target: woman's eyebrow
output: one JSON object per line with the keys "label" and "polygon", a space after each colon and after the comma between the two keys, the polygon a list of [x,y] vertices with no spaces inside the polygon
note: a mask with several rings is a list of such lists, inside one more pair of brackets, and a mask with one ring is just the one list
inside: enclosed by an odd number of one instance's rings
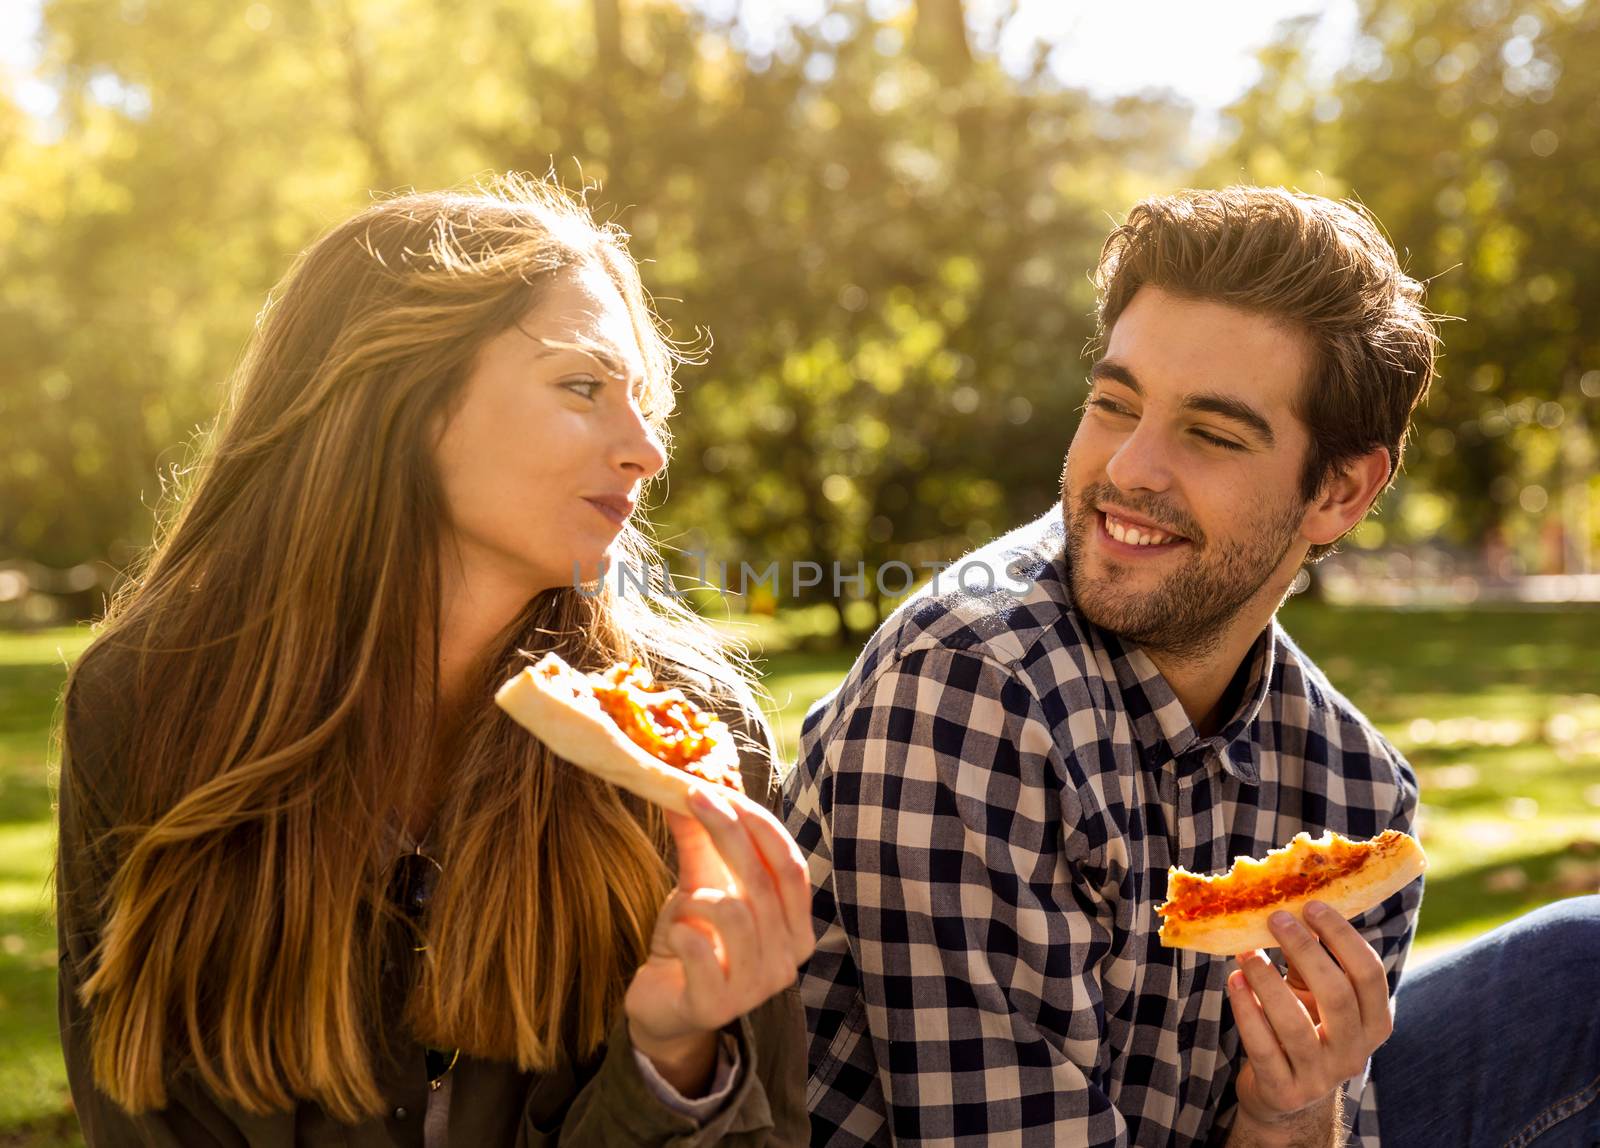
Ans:
{"label": "woman's eyebrow", "polygon": [[544,338],[536,340],[541,345],[535,352],[535,359],[544,359],[564,353],[578,354],[595,360],[613,380],[636,386],[642,385],[643,379],[631,372],[623,356],[615,350],[601,344],[572,343]]}

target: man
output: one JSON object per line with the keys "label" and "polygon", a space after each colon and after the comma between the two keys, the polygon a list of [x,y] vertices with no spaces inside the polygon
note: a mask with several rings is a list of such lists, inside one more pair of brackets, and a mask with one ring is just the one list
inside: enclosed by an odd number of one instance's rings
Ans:
{"label": "man", "polygon": [[1358,524],[1398,469],[1410,417],[1432,378],[1436,335],[1420,296],[1371,218],[1351,207],[1278,189],[1185,192],[1139,204],[1107,241],[1097,273],[1102,355],[1092,368],[1086,412],[1066,455],[1060,506],[964,561],[963,568],[905,606],[873,638],[842,686],[807,716],[799,766],[785,786],[787,824],[810,858],[819,946],[801,980],[812,1036],[810,1102],[815,1143],[1145,1145],[1338,1143],[1342,1121],[1363,1143],[1376,1144],[1375,1100],[1366,1065],[1390,1029],[1390,1002],[1414,929],[1420,882],[1350,923],[1331,913],[1275,924],[1285,970],[1257,951],[1232,960],[1161,947],[1156,936],[1169,865],[1204,873],[1326,828],[1360,839],[1412,826],[1418,790],[1408,765],[1294,645],[1273,618],[1297,573]]}

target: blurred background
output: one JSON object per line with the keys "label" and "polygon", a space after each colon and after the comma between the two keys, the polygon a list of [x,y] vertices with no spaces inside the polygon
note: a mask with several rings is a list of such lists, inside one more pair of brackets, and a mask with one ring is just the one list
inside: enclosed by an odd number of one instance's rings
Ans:
{"label": "blurred background", "polygon": [[[631,233],[648,284],[679,338],[711,332],[709,362],[683,371],[674,460],[652,517],[687,580],[700,553],[737,565],[839,560],[847,572],[950,559],[1050,507],[1084,387],[1094,296],[1087,276],[1106,233],[1138,197],[1190,184],[1273,183],[1362,200],[1382,222],[1446,322],[1444,359],[1397,489],[1284,610],[1288,629],[1418,766],[1431,870],[1417,953],[1422,961],[1540,902],[1600,888],[1600,4],[1593,0],[1233,0],[1227,5],[1049,0],[476,0],[5,0],[0,5],[0,1034],[0,1146],[76,1143],[55,1036],[49,733],[61,680],[110,590],[151,539],[154,512],[208,422],[270,287],[315,235],[388,190],[453,186],[497,170],[553,171]],[[786,578],[777,594],[699,595],[707,612],[751,640],[791,747],[805,706],[833,686],[893,599],[827,580],[797,596]]]}

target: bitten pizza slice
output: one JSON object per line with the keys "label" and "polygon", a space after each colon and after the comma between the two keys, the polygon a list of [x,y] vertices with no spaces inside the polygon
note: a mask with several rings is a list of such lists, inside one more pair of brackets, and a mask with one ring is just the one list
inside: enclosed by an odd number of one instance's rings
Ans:
{"label": "bitten pizza slice", "polygon": [[1418,841],[1403,832],[1388,830],[1370,841],[1351,840],[1329,830],[1315,840],[1303,832],[1262,859],[1239,857],[1225,874],[1197,875],[1177,867],[1169,869],[1168,900],[1155,910],[1163,919],[1159,934],[1162,945],[1222,955],[1235,954],[1279,944],[1266,924],[1272,913],[1283,909],[1299,917],[1310,900],[1321,900],[1349,919],[1363,913],[1422,875],[1427,862]]}
{"label": "bitten pizza slice", "polygon": [[688,792],[698,780],[744,793],[738,758],[729,727],[714,714],[699,707],[678,688],[660,688],[640,662],[620,663],[603,672],[582,674],[553,652],[506,681],[495,694],[497,704],[559,756],[586,771],[672,811],[686,814]]}

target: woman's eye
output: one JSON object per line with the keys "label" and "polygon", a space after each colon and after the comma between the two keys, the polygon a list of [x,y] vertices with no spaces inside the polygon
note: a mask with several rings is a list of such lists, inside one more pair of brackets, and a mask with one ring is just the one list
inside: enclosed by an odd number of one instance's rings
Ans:
{"label": "woman's eye", "polygon": [[603,385],[603,381],[590,377],[584,377],[565,380],[559,385],[586,399],[593,400]]}
{"label": "woman's eye", "polygon": [[1131,414],[1129,410],[1113,400],[1098,396],[1089,399],[1087,405],[1112,415],[1127,416]]}

